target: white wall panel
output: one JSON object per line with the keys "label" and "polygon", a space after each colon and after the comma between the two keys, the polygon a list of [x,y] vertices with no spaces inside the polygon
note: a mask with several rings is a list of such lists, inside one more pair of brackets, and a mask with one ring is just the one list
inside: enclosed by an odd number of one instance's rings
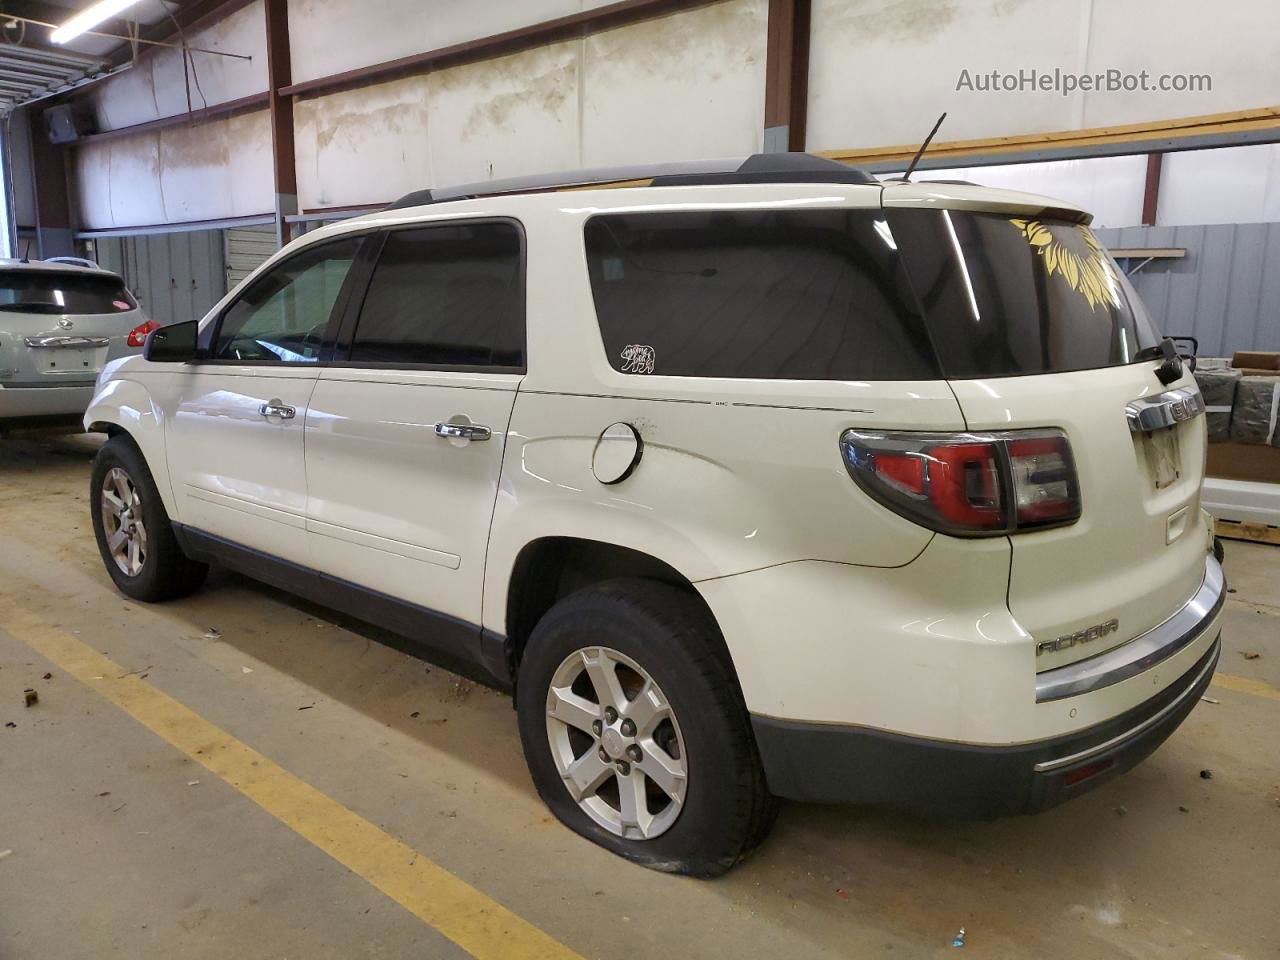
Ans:
{"label": "white wall panel", "polygon": [[956,92],[960,71],[1015,71],[1023,67],[1081,69],[1081,32],[1087,29],[1089,0],[826,0],[813,0],[809,91],[808,148],[817,150],[904,144],[922,141],[941,112],[950,113],[939,135],[940,140],[968,139],[1015,133],[1059,130],[1077,126],[1079,96]]}
{"label": "white wall panel", "polygon": [[295,110],[299,200],[303,210],[383,202],[424,187],[595,166],[751,154],[759,149],[762,133],[767,0],[729,0],[713,5],[503,57],[297,102]]}
{"label": "white wall panel", "polygon": [[1165,155],[1157,221],[1160,225],[1183,225],[1280,222],[1280,144],[1268,144]]}
{"label": "white wall panel", "polygon": [[88,230],[263,214],[273,208],[269,118],[265,110],[228,119],[217,120],[192,127],[177,127],[84,145],[77,149],[76,176],[82,224]]}
{"label": "white wall panel", "polygon": [[428,122],[428,93],[434,78],[430,75],[422,75],[318,98],[299,100],[295,106],[296,161],[300,208],[309,209],[386,202],[406,192],[432,184]]}
{"label": "white wall panel", "polygon": [[190,84],[191,107],[195,110],[265,92],[267,86],[264,3],[257,0],[226,18],[187,37],[191,46],[252,56],[250,61],[192,52],[190,65],[186,64],[180,51],[160,48],[147,52],[136,66],[91,88],[90,100],[94,107],[100,129],[109,130],[185,113],[188,109],[188,80]]}
{"label": "white wall panel", "polygon": [[508,31],[581,11],[582,0],[412,0],[289,0],[292,73],[296,83]]}
{"label": "white wall panel", "polygon": [[[833,0],[814,0],[810,85],[809,149],[844,149],[907,144],[921,140],[941,111],[950,113],[939,140],[983,138],[1141,122],[1267,106],[1280,100],[1274,45],[1262,39],[1280,34],[1280,4],[1272,0],[1236,0],[1228,5],[1193,0]],[[962,68],[974,73],[1062,70],[1077,73],[1150,71],[1153,81],[1164,73],[1211,73],[1212,91],[1195,93],[1053,92],[973,92],[956,90]]]}
{"label": "white wall panel", "polygon": [[582,165],[586,167],[742,155],[759,151],[762,142],[767,0],[734,0],[590,35],[585,39],[582,78]]}
{"label": "white wall panel", "polygon": [[572,41],[435,73],[431,77],[428,101],[428,124],[433,176],[436,183],[460,183],[569,169],[579,165],[578,81],[580,43]]}

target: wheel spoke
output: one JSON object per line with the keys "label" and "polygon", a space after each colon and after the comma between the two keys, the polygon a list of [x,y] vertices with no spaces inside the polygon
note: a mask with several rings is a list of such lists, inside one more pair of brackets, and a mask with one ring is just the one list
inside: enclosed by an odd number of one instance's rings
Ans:
{"label": "wheel spoke", "polygon": [[648,836],[653,817],[648,810],[644,776],[634,767],[628,775],[616,774],[619,795],[621,819],[624,829],[631,828],[638,830],[642,836]]}
{"label": "wheel spoke", "polygon": [[621,712],[636,724],[638,737],[644,737],[652,733],[659,723],[670,715],[670,707],[662,693],[652,681],[646,681],[639,694]]}
{"label": "wheel spoke", "polygon": [[119,517],[125,506],[123,502],[113,493],[104,489],[102,496],[102,506],[104,511],[114,517]]}
{"label": "wheel spoke", "polygon": [[122,529],[118,528],[108,539],[108,549],[113,555],[117,553],[121,547],[128,541],[128,534]]}
{"label": "wheel spoke", "polygon": [[617,675],[617,664],[602,648],[592,648],[581,652],[583,664],[595,691],[601,707],[611,706],[621,712],[628,702],[623,691]]}
{"label": "wheel spoke", "polygon": [[595,793],[600,784],[604,782],[613,771],[612,767],[601,759],[596,749],[592,747],[571,763],[562,775],[565,782],[574,800],[580,802],[585,798]]}
{"label": "wheel spoke", "polygon": [[137,519],[134,524],[136,538],[139,542],[144,553],[147,545],[147,532],[144,524],[141,519]]}
{"label": "wheel spoke", "polygon": [[651,740],[642,744],[643,758],[636,765],[647,776],[669,797],[678,803],[683,793],[686,777],[683,762],[671,757]]}
{"label": "wheel spoke", "polygon": [[126,506],[133,504],[133,490],[126,475],[121,471],[117,469],[113,473],[111,478],[118,497]]}
{"label": "wheel spoke", "polygon": [[588,734],[593,734],[592,723],[600,718],[602,710],[599,706],[579,696],[566,687],[552,687],[548,699],[547,715]]}
{"label": "wheel spoke", "polygon": [[128,553],[128,557],[129,571],[131,575],[135,575],[141,570],[140,549],[140,545],[138,540],[136,538],[129,540]]}

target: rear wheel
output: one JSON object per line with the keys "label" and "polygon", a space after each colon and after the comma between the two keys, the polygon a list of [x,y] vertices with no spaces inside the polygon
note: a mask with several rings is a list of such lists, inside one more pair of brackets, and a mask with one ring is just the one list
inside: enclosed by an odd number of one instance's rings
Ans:
{"label": "rear wheel", "polygon": [[191,593],[201,585],[207,572],[207,565],[190,560],[181,550],[151,474],[140,451],[128,437],[119,434],[106,442],[95,457],[91,478],[90,501],[95,536],[107,571],[118,588],[133,599],[151,602],[173,599]]}
{"label": "rear wheel", "polygon": [[524,652],[517,685],[517,707],[524,752],[539,793],[553,812],[570,828],[616,853],[655,869],[704,876],[720,875],[753,850],[773,822],[774,802],[767,792],[746,713],[713,619],[695,596],[664,583],[621,579],[584,590],[561,600],[537,625]]}

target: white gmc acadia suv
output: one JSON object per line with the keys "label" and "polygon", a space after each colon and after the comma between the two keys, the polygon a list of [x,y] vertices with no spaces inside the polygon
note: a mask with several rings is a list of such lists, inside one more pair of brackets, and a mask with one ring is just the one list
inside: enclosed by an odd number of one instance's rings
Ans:
{"label": "white gmc acadia suv", "polygon": [[977,817],[1040,811],[1139,763],[1179,725],[1209,682],[1218,657],[1223,581],[1199,498],[1207,440],[1200,393],[1077,208],[1039,197],[960,184],[881,182],[841,164],[805,155],[761,155],[739,162],[583,174],[574,181],[525,180],[414,193],[386,210],[315,231],[288,245],[202,319],[152,332],[145,353],[104,369],[85,426],[109,434],[92,471],[92,521],[107,571],[125,595],[156,602],[195,590],[210,560],[413,638],[431,658],[514,691],[523,748],[539,794],[568,827],[626,857],[659,869],[710,876],[734,865],[768,832],[776,796]]}

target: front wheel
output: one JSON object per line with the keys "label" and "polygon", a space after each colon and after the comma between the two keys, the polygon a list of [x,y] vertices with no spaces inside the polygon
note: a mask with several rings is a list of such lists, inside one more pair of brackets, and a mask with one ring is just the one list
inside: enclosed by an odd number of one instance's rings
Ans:
{"label": "front wheel", "polygon": [[618,580],[572,594],[555,605],[535,628],[522,658],[517,685],[517,706],[523,749],[537,789],[549,808],[572,830],[627,858],[659,870],[702,876],[722,874],[756,847],[772,823],[775,804],[767,791],[746,712],[713,618],[694,595],[666,584],[643,580]]}
{"label": "front wheel", "polygon": [[181,550],[151,474],[140,451],[127,436],[117,435],[106,442],[95,457],[91,476],[90,501],[94,532],[106,570],[119,590],[133,599],[149,602],[173,599],[197,590],[207,572],[207,565],[190,560]]}

